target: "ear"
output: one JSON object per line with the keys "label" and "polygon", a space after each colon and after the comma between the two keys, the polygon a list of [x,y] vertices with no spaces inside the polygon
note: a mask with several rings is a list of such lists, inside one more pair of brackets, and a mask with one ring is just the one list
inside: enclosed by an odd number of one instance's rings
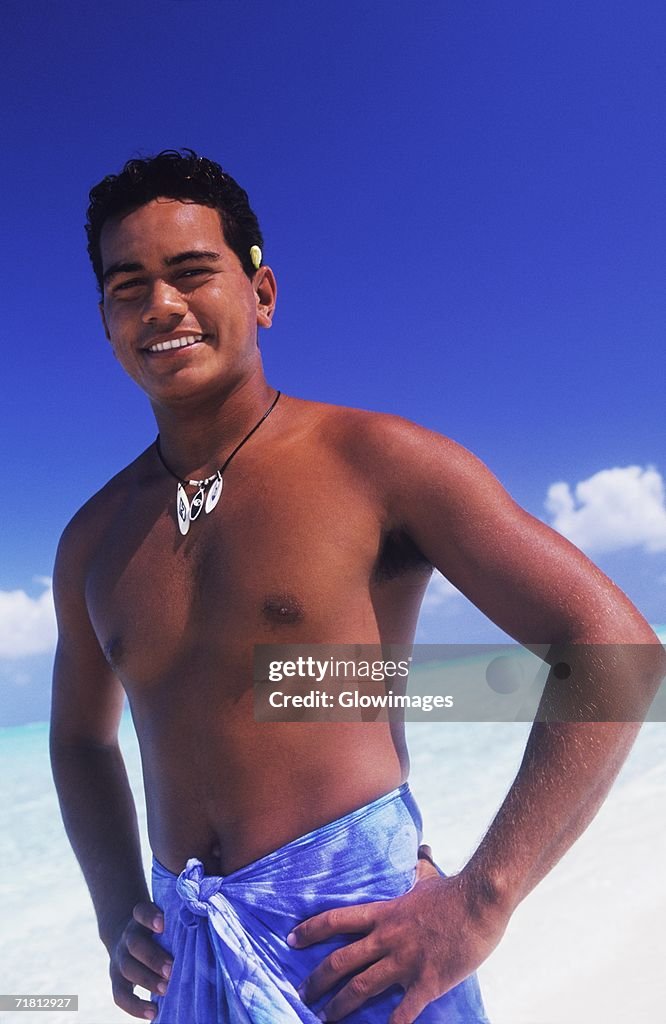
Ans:
{"label": "ear", "polygon": [[270,328],[272,324],[272,319],[275,308],[277,295],[277,286],[275,277],[270,267],[262,265],[256,272],[252,281],[252,286],[255,293],[257,306],[256,318],[258,326]]}
{"label": "ear", "polygon": [[111,339],[106,319],[103,302],[101,300],[98,304],[98,307],[102,322],[105,335],[108,341],[111,342]]}

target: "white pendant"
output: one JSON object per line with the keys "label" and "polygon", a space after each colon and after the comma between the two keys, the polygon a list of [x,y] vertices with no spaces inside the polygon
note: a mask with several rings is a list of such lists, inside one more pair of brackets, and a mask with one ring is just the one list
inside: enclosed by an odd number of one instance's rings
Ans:
{"label": "white pendant", "polygon": [[205,493],[204,489],[201,485],[194,495],[191,502],[189,514],[190,521],[194,521],[199,515],[204,505],[204,497]]}
{"label": "white pendant", "polygon": [[222,476],[217,476],[211,485],[205,503],[205,511],[207,515],[215,508],[220,498],[222,492],[223,482]]}
{"label": "white pendant", "polygon": [[177,489],[177,517],[180,534],[185,535],[188,533],[190,525],[190,503],[186,493],[180,482]]}

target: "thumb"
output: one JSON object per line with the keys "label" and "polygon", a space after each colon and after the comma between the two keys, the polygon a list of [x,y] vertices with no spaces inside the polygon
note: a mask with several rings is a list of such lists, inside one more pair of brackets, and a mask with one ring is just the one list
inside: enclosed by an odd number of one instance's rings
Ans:
{"label": "thumb", "polygon": [[155,904],[147,900],[136,904],[133,909],[133,917],[135,921],[147,928],[155,932],[162,932],[164,927],[164,918],[162,910]]}
{"label": "thumb", "polygon": [[416,872],[416,882],[433,877],[437,877],[439,873],[434,863],[431,847],[427,844],[421,844],[418,849],[418,858]]}

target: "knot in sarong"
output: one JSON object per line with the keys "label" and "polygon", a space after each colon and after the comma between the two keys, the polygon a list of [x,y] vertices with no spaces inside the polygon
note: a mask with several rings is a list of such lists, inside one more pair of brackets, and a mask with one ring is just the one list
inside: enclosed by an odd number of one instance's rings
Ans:
{"label": "knot in sarong", "polygon": [[211,898],[221,890],[224,879],[218,876],[205,876],[202,862],[195,857],[187,861],[185,868],[177,878],[176,889],[187,909],[197,916],[206,917],[209,912]]}

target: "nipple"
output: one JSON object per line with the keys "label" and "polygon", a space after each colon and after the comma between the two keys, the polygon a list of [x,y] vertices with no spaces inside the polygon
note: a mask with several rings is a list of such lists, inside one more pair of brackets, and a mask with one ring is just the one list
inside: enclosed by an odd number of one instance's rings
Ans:
{"label": "nipple", "polygon": [[264,601],[262,611],[265,618],[276,624],[293,624],[299,622],[303,617],[303,609],[299,600],[293,595],[286,593],[268,595]]}

